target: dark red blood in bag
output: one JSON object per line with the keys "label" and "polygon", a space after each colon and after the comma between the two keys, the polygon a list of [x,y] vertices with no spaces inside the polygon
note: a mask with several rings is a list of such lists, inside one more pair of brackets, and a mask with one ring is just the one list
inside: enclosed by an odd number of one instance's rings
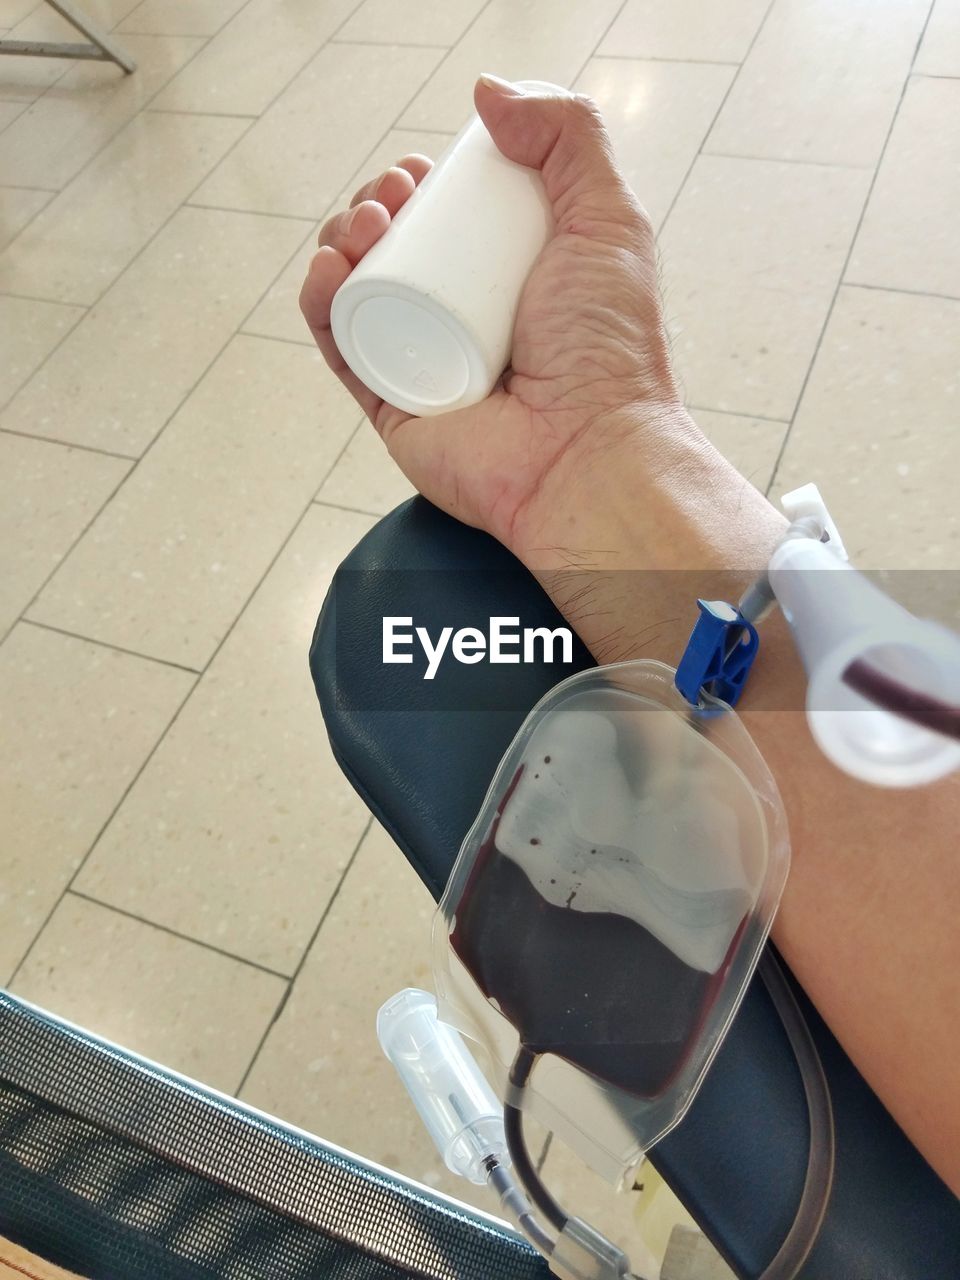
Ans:
{"label": "dark red blood in bag", "polygon": [[[700,1029],[719,991],[746,920],[740,923],[719,971],[712,974],[688,965],[639,923],[613,911],[581,911],[572,900],[567,906],[554,905],[537,892],[523,869],[496,846],[499,813],[472,869],[457,907],[451,945],[484,995],[498,1007],[533,1054],[552,1053],[631,1094],[647,1098],[657,1097],[669,1086],[695,1047]],[[500,809],[509,803],[516,777]]]}

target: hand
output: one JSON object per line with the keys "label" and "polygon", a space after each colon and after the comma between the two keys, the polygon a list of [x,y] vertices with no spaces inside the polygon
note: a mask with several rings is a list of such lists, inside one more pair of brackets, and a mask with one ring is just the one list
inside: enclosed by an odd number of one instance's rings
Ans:
{"label": "hand", "polygon": [[604,468],[611,466],[610,451],[649,443],[661,421],[676,414],[695,433],[682,411],[670,365],[662,320],[651,223],[618,172],[599,113],[587,98],[524,93],[505,83],[481,78],[474,93],[477,110],[501,151],[512,160],[540,169],[555,216],[555,235],[538,260],[525,287],[517,316],[511,366],[490,396],[480,404],[432,418],[416,419],[379,399],[346,367],[330,331],[330,308],[335,292],[430,170],[430,160],[411,155],[357,192],[348,211],[330,218],[321,231],[320,244],[301,293],[301,309],[326,360],[366,412],[404,473],[429,500],[464,522],[487,530],[521,556],[553,535],[555,513],[567,507],[577,480],[602,454]]}

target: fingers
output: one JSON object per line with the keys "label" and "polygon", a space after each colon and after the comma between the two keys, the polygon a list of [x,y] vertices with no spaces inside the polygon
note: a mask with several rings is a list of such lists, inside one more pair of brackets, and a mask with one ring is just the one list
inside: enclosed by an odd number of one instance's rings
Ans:
{"label": "fingers", "polygon": [[356,265],[388,228],[391,220],[390,215],[383,205],[373,201],[368,201],[335,215],[324,224],[318,238],[319,248],[329,247],[345,257],[351,265]]}
{"label": "fingers", "polygon": [[330,313],[334,296],[356,265],[389,227],[391,220],[431,170],[433,162],[426,156],[411,154],[358,190],[348,209],[330,218],[323,226],[318,237],[319,251],[313,258],[300,294],[301,311],[326,362],[375,424],[384,406],[382,400],[363,385],[346,364],[335,343],[330,325]]}
{"label": "fingers", "polygon": [[386,208],[391,217],[396,214],[415,189],[416,184],[410,173],[400,166],[395,166],[364,185],[352,198],[348,207],[352,208],[365,201],[377,201]]}
{"label": "fingers", "polygon": [[591,225],[601,227],[608,233],[610,224],[620,225],[633,236],[646,218],[618,170],[603,120],[594,102],[582,96],[525,90],[492,76],[481,76],[474,91],[477,110],[501,152],[512,160],[540,170],[560,230],[590,230]]}
{"label": "fingers", "polygon": [[379,397],[364,386],[346,364],[335,343],[330,326],[330,314],[333,297],[352,270],[352,264],[345,256],[330,245],[325,245],[313,258],[300,294],[301,310],[320,351],[328,365],[354,397],[371,420],[375,420],[382,403]]}
{"label": "fingers", "polygon": [[400,159],[395,166],[366,183],[353,197],[350,203],[350,208],[365,200],[376,200],[384,204],[393,216],[431,169],[433,162],[424,155],[413,153]]}
{"label": "fingers", "polygon": [[432,167],[432,163],[427,157],[414,154],[402,158],[396,165],[363,186],[354,196],[348,209],[335,215],[325,223],[318,237],[319,247],[330,246],[343,255],[353,266],[358,262],[387,229],[391,220],[407,200]]}

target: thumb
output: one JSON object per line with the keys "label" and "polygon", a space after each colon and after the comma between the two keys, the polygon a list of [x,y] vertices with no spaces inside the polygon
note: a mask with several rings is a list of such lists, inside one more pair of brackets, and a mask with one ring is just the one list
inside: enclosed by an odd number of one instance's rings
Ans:
{"label": "thumb", "polygon": [[620,229],[617,239],[634,237],[639,225],[649,221],[615,164],[611,143],[597,105],[586,96],[524,88],[491,75],[481,75],[475,89],[475,107],[501,153],[509,159],[540,170],[558,229],[609,238],[611,230]]}

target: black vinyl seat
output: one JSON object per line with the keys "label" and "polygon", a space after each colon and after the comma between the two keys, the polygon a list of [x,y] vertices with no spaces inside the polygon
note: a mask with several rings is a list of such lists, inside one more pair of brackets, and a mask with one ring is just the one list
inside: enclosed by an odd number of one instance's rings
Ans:
{"label": "black vinyl seat", "polygon": [[[532,705],[560,679],[593,663],[579,644],[569,665],[446,665],[429,682],[417,666],[382,663],[381,622],[385,615],[411,617],[434,634],[443,626],[485,628],[491,615],[518,616],[524,626],[560,626],[563,620],[537,583],[500,544],[414,498],[380,521],[341,565],[324,605],[311,649],[311,669],[334,754],[350,781],[401,848],[435,898],[440,895],[463,838],[476,815],[499,759]],[[808,1146],[807,1110],[800,1077],[781,1023],[761,983],[754,982],[686,1120],[655,1147],[650,1158],[740,1276],[757,1277],[772,1258],[793,1220],[805,1175]],[[851,1063],[801,991],[797,993],[818,1045],[833,1099],[837,1144],[835,1185],[821,1235],[802,1273],[807,1280],[944,1280],[960,1274],[960,1204],[913,1147]]]}

